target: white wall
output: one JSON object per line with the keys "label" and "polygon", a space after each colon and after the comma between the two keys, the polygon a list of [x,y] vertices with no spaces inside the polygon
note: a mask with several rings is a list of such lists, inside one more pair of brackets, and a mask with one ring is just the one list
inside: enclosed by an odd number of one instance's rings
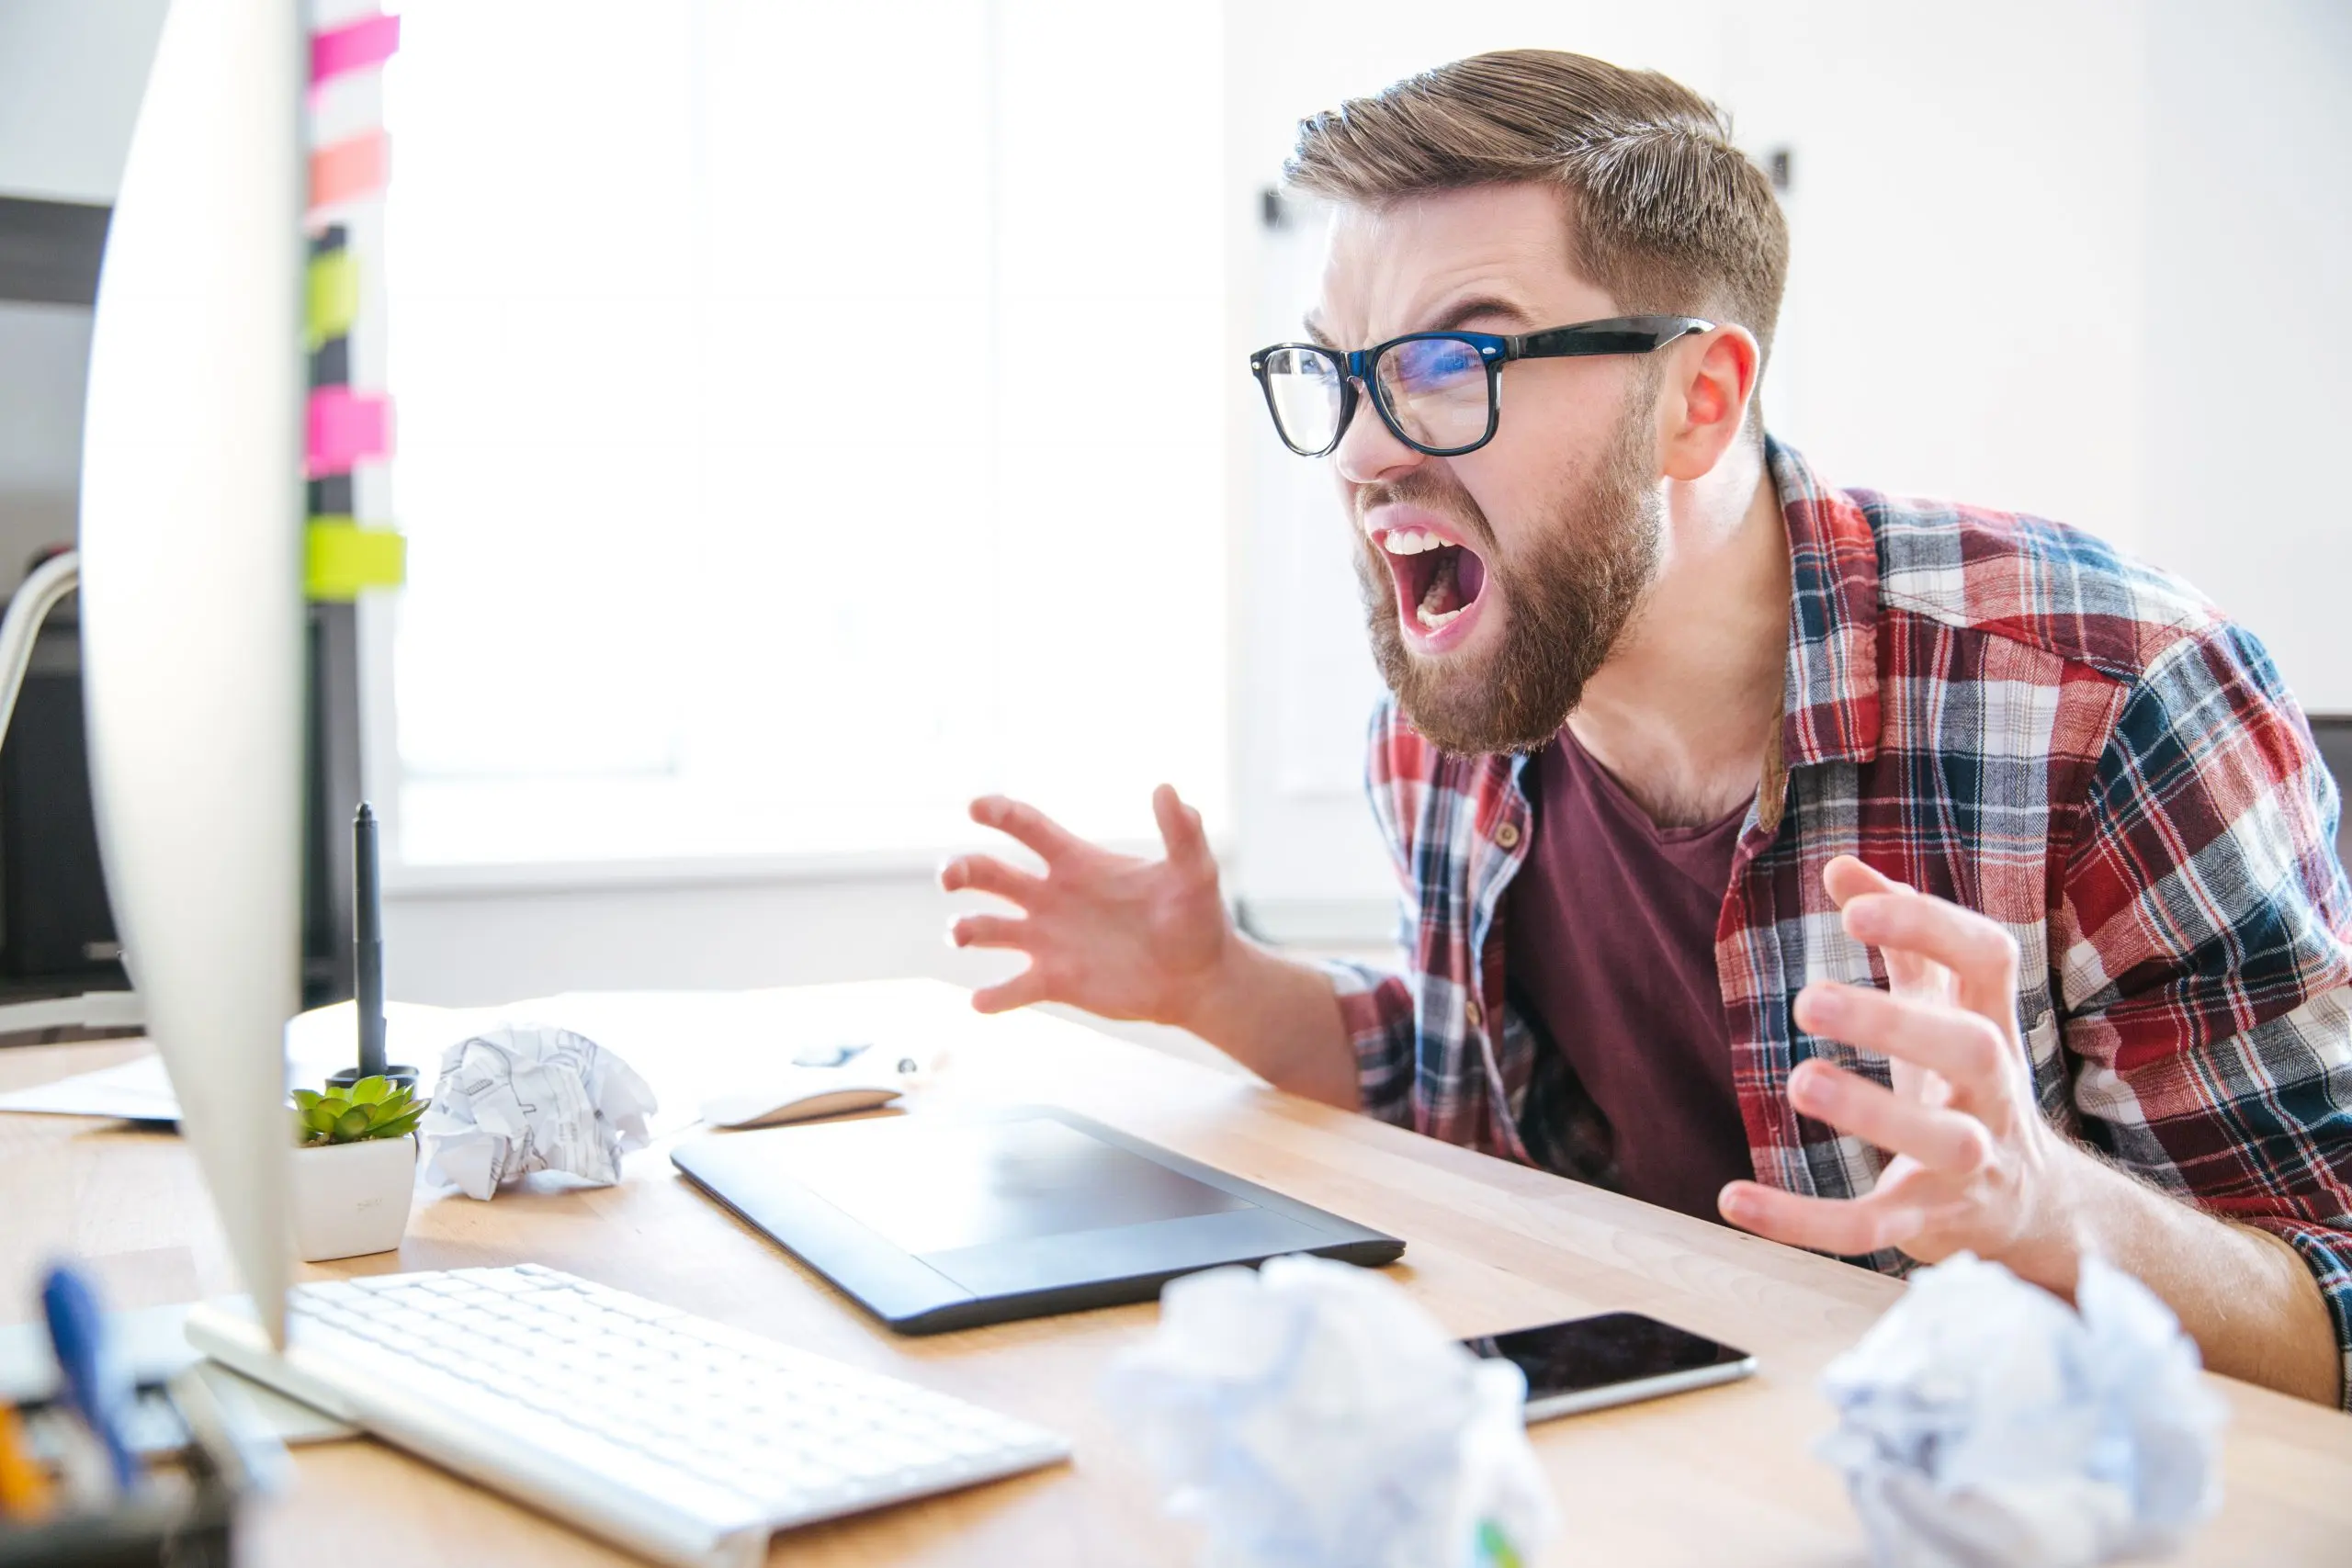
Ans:
{"label": "white wall", "polygon": [[[112,201],[166,0],[0,0],[0,196],[102,204]],[[34,550],[74,540],[90,313],[74,307],[0,302],[0,594],[14,589]]]}
{"label": "white wall", "polygon": [[0,195],[101,204],[113,200],[129,145],[135,114],[168,0],[0,0]]}
{"label": "white wall", "polygon": [[2344,489],[2345,455],[2352,450],[2352,8],[2338,0],[2273,0],[2219,6],[2185,0],[2161,0],[2149,7],[2148,73],[2154,109],[2147,153],[2153,175],[2142,243],[2148,271],[2143,299],[2147,523],[2143,545],[2151,558],[2185,574],[2264,637],[2290,684],[2312,711],[2352,715],[2352,649],[2344,602],[2352,587],[2352,493]]}
{"label": "white wall", "polygon": [[923,874],[900,874],[785,884],[749,882],[538,890],[492,895],[407,895],[387,904],[387,968],[392,995],[462,1006],[583,987],[722,988],[922,974],[977,985],[1009,970],[1001,956],[947,948],[943,939],[950,905]]}
{"label": "white wall", "polygon": [[1801,448],[1832,483],[1957,499],[2070,521],[2132,547],[2145,535],[2145,468],[2139,387],[2143,381],[2144,219],[2150,164],[2143,13],[2132,0],[1986,0],[1955,10],[1856,0],[1781,0],[1733,13],[1736,43],[1724,96],[1747,147],[1792,150],[1792,270],[1764,410],[1770,428]]}

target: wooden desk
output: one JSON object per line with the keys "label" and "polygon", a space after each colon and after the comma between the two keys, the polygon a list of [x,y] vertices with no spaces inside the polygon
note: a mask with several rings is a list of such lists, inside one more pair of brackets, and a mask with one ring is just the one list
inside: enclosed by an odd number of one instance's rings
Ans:
{"label": "wooden desk", "polygon": [[[775,993],[785,1015],[820,1032],[854,1018],[882,1048],[949,1041],[951,1053],[928,1099],[1051,1100],[1227,1170],[1408,1238],[1408,1251],[1390,1272],[1458,1335],[1484,1334],[1610,1308],[1639,1309],[1755,1350],[1762,1374],[1742,1384],[1541,1426],[1533,1433],[1567,1529],[1550,1563],[1860,1564],[1861,1536],[1838,1478],[1808,1451],[1829,1420],[1815,1378],[1901,1291],[1892,1280],[1323,1108],[1040,1014],[978,1019],[951,987],[914,982]],[[631,1156],[620,1186],[593,1190],[542,1176],[486,1203],[421,1194],[401,1251],[307,1270],[315,1277],[537,1260],[1035,1420],[1075,1438],[1073,1465],[777,1538],[775,1562],[1058,1565],[1190,1563],[1195,1538],[1159,1516],[1141,1461],[1096,1399],[1111,1355],[1148,1330],[1157,1309],[1138,1305],[924,1338],[898,1338],[684,1183],[660,1145]],[[0,1114],[0,1318],[28,1317],[33,1266],[60,1250],[87,1257],[119,1307],[190,1299],[232,1286],[223,1248],[190,1156],[176,1137],[88,1121]],[[256,1515],[249,1563],[584,1565],[630,1560],[371,1440],[300,1450],[296,1487]],[[2224,1510],[2179,1562],[2273,1565],[2352,1561],[2352,1419],[2219,1378],[2231,1410]],[[0,1088],[15,1088],[120,1060],[142,1047],[107,1043],[0,1051]],[[656,1083],[716,1069],[683,998],[674,1059],[632,1061]],[[782,1042],[736,1040],[729,1050],[772,1050]]]}

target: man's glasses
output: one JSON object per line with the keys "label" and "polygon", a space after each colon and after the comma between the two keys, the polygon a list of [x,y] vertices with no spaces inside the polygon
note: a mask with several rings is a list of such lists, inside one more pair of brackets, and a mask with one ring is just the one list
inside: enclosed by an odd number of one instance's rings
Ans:
{"label": "man's glasses", "polygon": [[1385,425],[1405,445],[1429,456],[1453,457],[1476,450],[1491,440],[1498,425],[1500,368],[1515,359],[1647,354],[1684,336],[1713,330],[1713,322],[1681,316],[1637,316],[1589,321],[1515,336],[1467,332],[1411,333],[1361,351],[1344,352],[1306,344],[1281,344],[1254,353],[1250,361],[1283,444],[1302,457],[1320,457],[1336,448],[1355,411],[1359,386],[1365,388]]}

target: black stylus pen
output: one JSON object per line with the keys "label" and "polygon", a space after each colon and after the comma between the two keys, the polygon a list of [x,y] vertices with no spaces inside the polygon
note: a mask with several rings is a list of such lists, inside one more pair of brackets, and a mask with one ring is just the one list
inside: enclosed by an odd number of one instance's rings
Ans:
{"label": "black stylus pen", "polygon": [[387,1068],[383,960],[377,819],[368,803],[360,803],[355,819],[355,903],[356,1006],[357,1016],[359,1072],[362,1077],[382,1075]]}

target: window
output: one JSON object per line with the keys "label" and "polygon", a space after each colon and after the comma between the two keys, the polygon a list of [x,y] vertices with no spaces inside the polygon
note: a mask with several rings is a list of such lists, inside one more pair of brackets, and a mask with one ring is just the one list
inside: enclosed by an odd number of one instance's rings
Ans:
{"label": "window", "polygon": [[764,0],[410,0],[384,93],[395,168],[387,208],[387,355],[401,424],[390,493],[410,545],[410,584],[393,604],[389,682],[397,742],[399,861],[409,869],[908,854],[969,839],[963,803],[987,788],[1023,791],[1091,836],[1150,836],[1149,788],[1165,777],[1221,820],[1227,786],[1225,424],[1227,407],[1218,7],[907,0],[820,7]]}

